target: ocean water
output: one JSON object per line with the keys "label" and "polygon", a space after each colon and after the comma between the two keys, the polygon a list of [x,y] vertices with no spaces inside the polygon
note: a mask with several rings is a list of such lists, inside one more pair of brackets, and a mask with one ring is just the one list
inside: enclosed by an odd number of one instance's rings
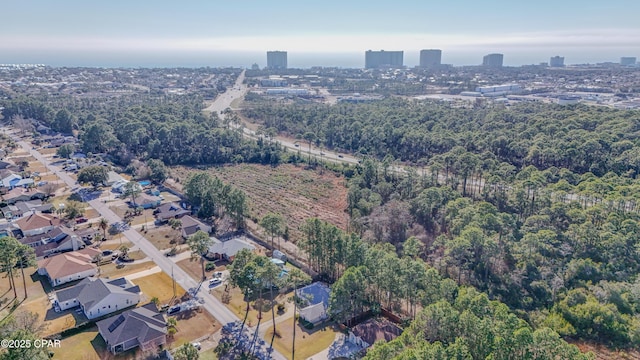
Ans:
{"label": "ocean water", "polygon": [[[163,51],[143,52],[87,51],[55,49],[11,52],[4,50],[0,55],[0,64],[18,64],[22,63],[41,64],[60,67],[64,66],[73,67],[77,66],[100,67],[236,67],[248,68],[255,63],[262,67],[266,66],[266,52],[248,51],[224,52],[206,49],[198,51]],[[552,52],[539,49],[513,49],[509,52],[504,51],[504,66],[515,66],[535,64],[549,61],[549,57],[557,55],[565,56],[565,64],[576,64],[619,61],[620,56],[637,56],[616,51],[591,52],[579,51]],[[293,68],[309,68],[314,66],[352,68],[364,68],[364,51],[337,53],[304,53],[288,51],[288,67]],[[443,49],[442,62],[456,66],[481,64],[483,55],[493,52],[500,52],[500,49],[486,49],[486,51],[467,51],[463,50],[449,51]],[[404,51],[404,66],[413,67],[419,63],[419,51]],[[401,49],[384,49],[388,50],[403,50]]]}

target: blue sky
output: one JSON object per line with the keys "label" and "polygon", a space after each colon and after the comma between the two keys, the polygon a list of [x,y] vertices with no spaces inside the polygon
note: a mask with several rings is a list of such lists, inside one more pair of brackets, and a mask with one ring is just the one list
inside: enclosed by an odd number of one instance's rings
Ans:
{"label": "blue sky", "polygon": [[0,24],[0,63],[23,59],[32,60],[84,56],[112,56],[117,63],[117,54],[154,55],[207,57],[227,53],[245,54],[246,58],[270,49],[289,50],[290,64],[295,65],[295,55],[332,54],[337,59],[348,54],[361,54],[368,49],[405,50],[405,63],[415,62],[417,51],[423,48],[443,48],[443,61],[458,65],[479,63],[478,57],[487,52],[504,52],[506,64],[538,63],[555,54],[566,55],[568,62],[615,61],[621,56],[640,56],[640,2],[631,0],[583,1],[515,1],[492,0],[476,1],[352,1],[260,0],[228,1],[102,0],[3,0],[1,7],[3,15]]}

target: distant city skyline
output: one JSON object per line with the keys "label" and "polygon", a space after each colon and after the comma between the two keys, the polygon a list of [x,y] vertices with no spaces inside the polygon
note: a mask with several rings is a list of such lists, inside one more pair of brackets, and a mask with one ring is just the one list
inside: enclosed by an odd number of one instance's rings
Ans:
{"label": "distant city skyline", "polygon": [[640,11],[640,3],[621,0],[575,2],[543,0],[523,3],[504,0],[441,2],[408,1],[396,7],[361,1],[343,2],[328,0],[321,5],[287,0],[272,2],[248,0],[241,6],[234,2],[188,1],[179,3],[161,0],[152,3],[115,0],[104,2],[88,2],[84,0],[5,0],[2,5],[5,16],[0,24],[0,63],[43,63],[55,66],[250,66],[253,62],[266,67],[265,52],[276,48],[288,51],[288,67],[334,66],[363,68],[365,64],[362,54],[365,50],[395,49],[404,51],[404,64],[410,67],[418,65],[420,49],[442,49],[442,64],[479,65],[487,53],[504,53],[504,67],[546,62],[557,53],[566,56],[565,64],[607,62],[618,62],[621,57],[640,56],[640,24],[635,17]]}

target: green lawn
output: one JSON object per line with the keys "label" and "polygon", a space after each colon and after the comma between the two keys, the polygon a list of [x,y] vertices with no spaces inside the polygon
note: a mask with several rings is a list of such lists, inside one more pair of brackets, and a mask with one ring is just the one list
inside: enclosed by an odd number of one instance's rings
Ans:
{"label": "green lawn", "polygon": [[214,351],[214,349],[211,349],[200,353],[199,360],[217,360],[218,358]]}

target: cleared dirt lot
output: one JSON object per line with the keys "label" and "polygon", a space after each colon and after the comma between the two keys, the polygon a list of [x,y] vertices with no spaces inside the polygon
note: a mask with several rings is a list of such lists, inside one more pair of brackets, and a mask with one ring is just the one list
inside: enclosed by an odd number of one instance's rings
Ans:
{"label": "cleared dirt lot", "polygon": [[[131,280],[134,284],[140,286],[145,300],[140,302],[143,303],[149,302],[152,298],[157,297],[160,304],[169,303],[173,296],[173,286],[171,277],[164,273],[157,273],[155,274]],[[176,296],[179,298],[185,294],[185,290],[178,284],[176,284]]]}
{"label": "cleared dirt lot", "polygon": [[[327,170],[322,175],[316,170],[306,170],[302,167],[287,164],[276,167],[265,166],[253,164],[242,164],[238,165],[219,167],[207,170],[210,174],[215,175],[225,182],[243,190],[250,199],[250,217],[258,221],[269,212],[281,213],[286,221],[290,231],[290,239],[294,242],[302,236],[299,227],[307,218],[316,217],[336,225],[342,229],[346,229],[348,223],[347,204],[347,190],[344,179]],[[195,172],[196,170],[183,167],[175,167],[172,171],[183,174],[180,178],[187,178],[186,174]]]}

